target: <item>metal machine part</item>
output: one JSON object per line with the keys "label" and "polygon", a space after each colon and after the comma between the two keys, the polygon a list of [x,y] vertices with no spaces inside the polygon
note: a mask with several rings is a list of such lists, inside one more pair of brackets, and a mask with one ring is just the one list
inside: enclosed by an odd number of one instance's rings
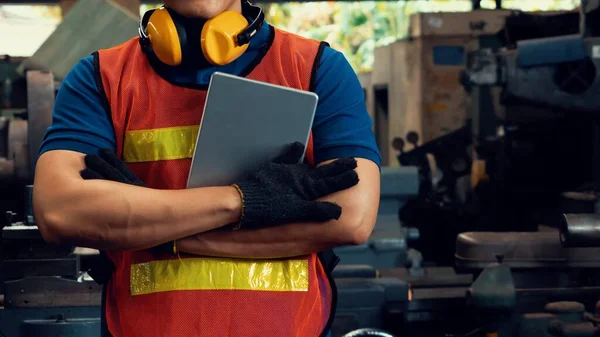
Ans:
{"label": "metal machine part", "polygon": [[343,336],[346,337],[394,337],[394,335],[382,330],[365,328],[367,329],[360,329],[349,333]]}
{"label": "metal machine part", "polygon": [[74,247],[56,247],[46,244],[43,240],[37,226],[28,226],[22,223],[15,223],[2,228],[2,274],[4,280],[13,280],[28,277],[51,276],[56,276],[72,278],[77,278],[80,272],[79,257],[73,254]]}
{"label": "metal machine part", "polygon": [[[407,257],[408,245],[406,236],[399,236],[401,237],[379,238],[370,239],[363,245],[338,247],[334,251],[340,258],[341,265],[369,265],[376,269],[385,268],[403,267],[407,261]],[[396,226],[400,227],[399,221]]]}
{"label": "metal machine part", "polygon": [[27,84],[27,91],[28,105],[27,109],[28,131],[28,139],[29,173],[32,178],[39,153],[39,149],[46,131],[51,124],[52,120],[52,111],[54,106],[55,94],[55,86],[54,77],[51,72],[33,71],[26,72]]}
{"label": "metal machine part", "polygon": [[545,312],[535,313],[527,313],[520,316],[516,325],[516,337],[538,337],[554,336],[558,337],[597,336],[598,329],[593,322],[593,316],[585,312],[585,308],[582,303],[569,301],[562,301],[548,303],[545,308]]}
{"label": "metal machine part", "polygon": [[560,240],[564,247],[600,247],[600,214],[564,214],[560,229]]}
{"label": "metal machine part", "polygon": [[[527,286],[536,286],[530,282],[538,282],[539,287],[543,283],[549,284],[553,280],[557,280],[561,270],[586,269],[592,271],[600,268],[600,248],[574,248],[570,249],[562,247],[559,238],[559,233],[556,229],[551,231],[535,232],[470,232],[460,234],[456,240],[456,267],[461,270],[468,271],[480,270],[493,263],[501,256],[504,264],[513,269],[513,274],[519,271],[529,274],[534,273],[549,273],[555,275],[550,278],[546,278],[542,281],[532,276]],[[585,286],[596,286],[592,283]]]}
{"label": "metal machine part", "polygon": [[[383,167],[381,170],[381,179],[380,202],[378,212],[376,225],[372,237],[383,238],[397,238],[409,233],[405,233],[401,232],[401,225],[398,218],[398,209],[402,207],[411,199],[417,196],[419,192],[419,177],[418,168],[414,166],[408,167]],[[417,238],[413,237],[416,234],[413,229],[406,238],[408,242]]]}
{"label": "metal machine part", "polygon": [[0,117],[0,180],[25,180],[30,177],[29,166],[29,159],[26,154],[28,153],[28,139],[27,141],[28,128],[27,121],[20,119],[12,119],[5,117]]}
{"label": "metal machine part", "polygon": [[100,308],[102,287],[89,278],[81,266],[82,259],[94,256],[73,247],[48,245],[42,238],[38,228],[22,222],[16,222],[4,227],[2,231],[2,269],[4,297],[4,309],[0,311],[0,330],[5,337],[38,336],[79,336],[100,337]]}
{"label": "metal machine part", "polygon": [[23,336],[92,336],[97,335],[101,328],[100,318],[79,318],[69,319],[63,314],[58,314],[55,319],[49,319],[25,320],[23,323]]}
{"label": "metal machine part", "polygon": [[18,115],[12,118],[0,117],[0,181],[30,181],[33,176],[40,146],[47,128],[50,126],[55,94],[55,81],[51,72],[33,71],[27,71],[27,90],[28,106],[25,114]]}
{"label": "metal machine part", "polygon": [[600,51],[600,38],[588,38],[584,39],[578,35],[532,40],[520,41],[516,50],[482,50],[472,53],[469,57],[469,67],[462,76],[464,87],[475,86],[503,86],[503,104],[528,104],[555,109],[593,113],[600,111],[600,103],[595,97],[600,87],[600,78],[598,71],[600,60],[597,56]]}
{"label": "metal machine part", "polygon": [[406,136],[408,142],[415,143],[415,148],[405,152],[403,146],[404,140],[398,138],[396,141],[400,154],[397,159],[402,166],[417,166],[419,174],[419,194],[400,208],[398,215],[402,224],[419,229],[419,239],[413,247],[422,252],[427,261],[431,261],[439,265],[452,265],[452,255],[454,251],[454,240],[458,234],[466,230],[473,221],[470,212],[459,211],[466,199],[469,190],[464,183],[470,174],[473,159],[471,154],[472,138],[470,127],[468,125],[417,147],[418,134],[410,133]]}
{"label": "metal machine part", "polygon": [[333,337],[339,337],[356,330],[369,328],[378,329],[385,329],[394,334],[399,334],[400,324],[409,302],[410,291],[408,283],[396,278],[336,278],[338,300],[335,318],[332,325],[332,333]]}

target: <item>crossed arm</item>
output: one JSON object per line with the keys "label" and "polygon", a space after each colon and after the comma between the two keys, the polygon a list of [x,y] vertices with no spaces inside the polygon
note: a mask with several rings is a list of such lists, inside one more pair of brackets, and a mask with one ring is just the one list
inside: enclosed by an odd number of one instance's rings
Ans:
{"label": "crossed arm", "polygon": [[215,231],[198,234],[178,241],[177,248],[185,252],[198,255],[224,257],[255,258],[280,258],[298,256],[321,251],[341,245],[348,244],[360,244],[367,240],[373,230],[379,203],[380,176],[379,169],[376,164],[368,160],[359,158],[357,170],[360,180],[357,186],[328,196],[322,200],[335,202],[342,207],[342,214],[339,220],[334,220],[324,223],[300,223],[251,231],[243,231],[225,232]]}
{"label": "crossed arm", "polygon": [[76,245],[104,250],[134,250],[150,248],[168,242],[181,239],[180,249],[195,254],[218,256],[267,257],[300,255],[343,244],[362,242],[367,238],[371,231],[377,209],[379,182],[379,172],[376,165],[366,160],[359,160],[357,169],[361,182],[353,188],[327,197],[342,206],[343,210],[339,221],[320,224],[298,224],[252,232],[209,232],[239,220],[241,203],[238,192],[232,187],[221,187],[180,190],[158,190],[103,180],[85,180],[80,177],[80,171],[85,168],[83,154],[70,151],[49,151],[41,156],[37,164],[34,188],[34,210],[40,230],[44,238],[51,243]]}

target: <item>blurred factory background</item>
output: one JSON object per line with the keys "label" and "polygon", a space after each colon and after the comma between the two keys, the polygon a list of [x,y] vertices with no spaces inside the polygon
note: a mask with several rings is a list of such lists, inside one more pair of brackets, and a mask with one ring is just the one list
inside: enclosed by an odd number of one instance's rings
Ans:
{"label": "blurred factory background", "polygon": [[[261,3],[271,23],[290,32],[325,41],[345,54],[361,80],[383,161],[380,206],[376,228],[367,244],[335,249],[342,261],[334,271],[339,294],[333,337],[349,336],[474,336],[499,337],[600,336],[600,74],[600,0],[447,0],[286,2],[282,0]],[[54,97],[66,72],[82,57],[95,50],[125,41],[135,35],[140,14],[159,4],[155,1],[123,0],[0,0],[0,210],[7,215],[2,223],[2,283],[3,305],[0,315],[0,336],[99,336],[100,288],[86,274],[99,252],[78,247],[51,247],[41,240],[31,209],[31,187],[38,147],[50,121]]]}
{"label": "blurred factory background", "polygon": [[[294,2],[279,4],[259,4],[264,7],[269,21],[276,26],[294,33],[307,37],[327,41],[336,49],[342,51],[357,71],[370,71],[374,62],[373,51],[375,47],[389,44],[396,40],[407,36],[410,15],[415,13],[436,12],[463,12],[472,10],[471,0],[418,0],[414,1],[365,1],[359,2],[333,1],[300,3]],[[0,55],[31,56],[53,31],[74,2],[65,1],[65,5],[0,5],[0,29],[6,36],[0,46]],[[530,11],[571,10],[578,6],[578,0],[504,0],[503,8]],[[492,9],[496,6],[494,0],[488,0],[481,3],[482,8]],[[154,4],[140,4],[140,13],[158,6],[158,2]]]}

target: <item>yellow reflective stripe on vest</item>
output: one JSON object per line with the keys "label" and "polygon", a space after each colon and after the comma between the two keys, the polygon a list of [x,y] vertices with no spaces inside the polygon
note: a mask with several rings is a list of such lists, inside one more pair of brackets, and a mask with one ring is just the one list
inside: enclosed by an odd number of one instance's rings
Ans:
{"label": "yellow reflective stripe on vest", "polygon": [[123,148],[123,157],[125,162],[129,163],[192,158],[199,130],[199,126],[186,126],[128,131],[126,131]]}
{"label": "yellow reflective stripe on vest", "polygon": [[155,261],[131,265],[130,290],[132,295],[139,295],[171,291],[186,290],[244,290],[267,291],[308,291],[308,260],[265,260],[261,261],[251,260],[238,260],[214,258],[192,258],[188,259],[179,259]]}

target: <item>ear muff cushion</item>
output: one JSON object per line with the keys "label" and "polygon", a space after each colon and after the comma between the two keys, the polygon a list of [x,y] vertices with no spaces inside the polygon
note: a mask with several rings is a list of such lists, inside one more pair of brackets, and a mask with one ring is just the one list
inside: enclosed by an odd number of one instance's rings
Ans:
{"label": "ear muff cushion", "polygon": [[243,54],[248,49],[248,44],[242,46],[238,46],[236,41],[237,35],[241,32],[248,26],[248,22],[246,18],[238,12],[230,11],[225,11],[214,18],[206,22],[203,28],[200,41],[204,55],[209,62],[215,65],[225,65],[232,62]]}
{"label": "ear muff cushion", "polygon": [[165,8],[159,8],[153,12],[149,19],[146,27],[146,31],[154,52],[158,59],[162,62],[168,65],[175,66],[181,64],[183,55],[177,28],[173,20]]}

